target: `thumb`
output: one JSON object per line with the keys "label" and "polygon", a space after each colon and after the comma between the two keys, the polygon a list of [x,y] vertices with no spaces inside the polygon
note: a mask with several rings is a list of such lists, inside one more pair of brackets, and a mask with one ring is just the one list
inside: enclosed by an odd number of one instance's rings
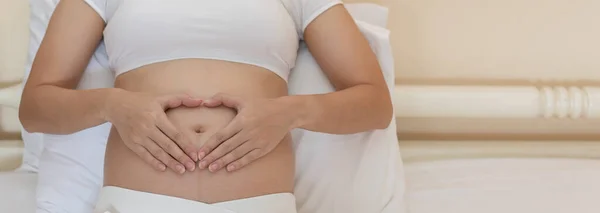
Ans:
{"label": "thumb", "polygon": [[235,109],[239,109],[243,104],[243,102],[241,98],[231,95],[222,93],[218,93],[220,94],[215,95],[209,99],[204,101],[202,105],[209,107],[217,107],[222,105],[231,108]]}
{"label": "thumb", "polygon": [[191,99],[192,98],[188,95],[184,94],[174,94],[170,95],[167,95],[161,96],[156,99],[163,109],[165,110],[179,107],[184,104],[184,102]]}

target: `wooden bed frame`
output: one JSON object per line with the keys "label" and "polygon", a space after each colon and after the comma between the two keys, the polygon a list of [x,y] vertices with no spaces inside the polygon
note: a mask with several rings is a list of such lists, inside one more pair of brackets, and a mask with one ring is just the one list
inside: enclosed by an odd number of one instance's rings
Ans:
{"label": "wooden bed frame", "polygon": [[490,83],[488,85],[408,84],[397,85],[395,89],[394,103],[398,122],[398,133],[401,138],[441,139],[462,140],[468,139],[487,140],[507,139],[520,140],[596,140],[600,139],[600,119],[600,87],[594,85],[566,84],[494,85]]}

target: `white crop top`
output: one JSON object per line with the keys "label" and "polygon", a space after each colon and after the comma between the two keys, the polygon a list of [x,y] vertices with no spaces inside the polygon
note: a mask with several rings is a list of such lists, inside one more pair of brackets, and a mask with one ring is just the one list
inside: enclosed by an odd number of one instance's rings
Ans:
{"label": "white crop top", "polygon": [[114,71],[116,76],[136,68],[153,63],[164,61],[187,58],[215,59],[250,64],[268,69],[287,81],[290,70],[294,67],[299,43],[308,24],[323,12],[335,5],[340,4],[339,0],[190,0],[85,0],[105,21],[104,39],[110,67]]}

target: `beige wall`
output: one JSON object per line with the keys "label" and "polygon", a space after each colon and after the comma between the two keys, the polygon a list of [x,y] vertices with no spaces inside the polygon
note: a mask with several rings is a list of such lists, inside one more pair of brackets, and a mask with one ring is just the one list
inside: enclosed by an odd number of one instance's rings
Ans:
{"label": "beige wall", "polygon": [[[600,0],[576,0],[572,1],[556,0],[367,0],[367,1],[384,5],[390,9],[389,27],[391,31],[398,84],[478,84],[511,85],[515,84],[578,85],[584,84],[600,86],[600,12]],[[407,118],[399,120],[399,130],[402,138],[457,139],[473,138],[480,139],[502,138],[539,139],[600,139],[597,129],[600,121],[596,120],[513,119],[442,119]],[[364,0],[345,0],[346,3],[366,1]]]}
{"label": "beige wall", "polygon": [[[557,80],[600,80],[600,54],[600,0],[578,0],[572,1],[554,0],[414,0],[368,0],[390,7],[390,26],[396,59],[397,75],[403,79],[466,79]],[[356,0],[346,0],[346,2],[360,2]]]}

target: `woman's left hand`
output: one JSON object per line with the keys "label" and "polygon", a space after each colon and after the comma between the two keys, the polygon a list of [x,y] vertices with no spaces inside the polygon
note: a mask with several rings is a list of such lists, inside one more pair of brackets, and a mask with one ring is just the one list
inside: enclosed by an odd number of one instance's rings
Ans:
{"label": "woman's left hand", "polygon": [[237,114],[232,121],[221,130],[212,136],[200,149],[198,153],[199,165],[200,170],[208,167],[209,171],[214,172],[224,168],[231,172],[239,169],[258,159],[272,151],[284,138],[288,132],[292,130],[295,120],[290,112],[290,107],[278,99],[253,99],[251,100],[225,94],[218,94],[203,102],[203,105],[207,107],[214,107],[225,106],[236,110]]}

